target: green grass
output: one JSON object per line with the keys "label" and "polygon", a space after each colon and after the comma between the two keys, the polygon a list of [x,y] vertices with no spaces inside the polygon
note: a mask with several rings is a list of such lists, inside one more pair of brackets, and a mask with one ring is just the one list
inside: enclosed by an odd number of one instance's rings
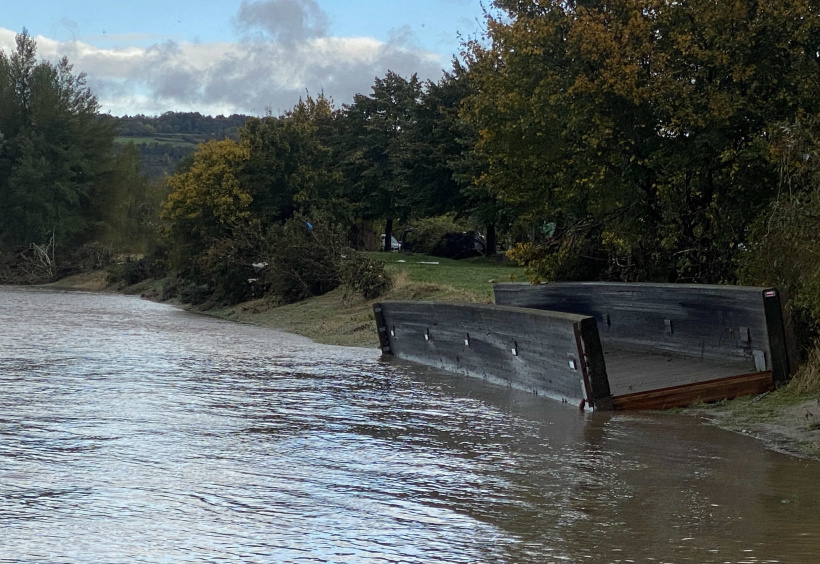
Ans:
{"label": "green grass", "polygon": [[479,257],[459,260],[447,259],[420,254],[369,252],[365,255],[373,259],[386,261],[389,273],[405,272],[411,282],[452,287],[457,290],[473,293],[489,302],[493,302],[493,284],[514,281],[523,282],[527,281],[523,268],[511,265],[504,257],[492,258]]}
{"label": "green grass", "polygon": [[414,300],[493,303],[493,280],[500,283],[515,280],[525,280],[523,267],[510,266],[502,257],[491,259],[479,258],[456,261],[418,254],[388,253],[369,252],[365,254],[372,259],[385,261],[390,272],[394,277],[394,287],[377,300],[366,300],[360,296],[345,296],[344,288],[294,304],[280,306],[263,299],[207,312],[220,317],[267,326],[306,336],[319,342],[338,345],[377,347],[379,343],[372,310],[373,303],[382,300]]}
{"label": "green grass", "polygon": [[711,412],[719,420],[722,427],[736,430],[750,426],[773,423],[809,430],[820,429],[820,424],[810,419],[802,420],[800,414],[784,419],[784,415],[797,406],[812,404],[820,405],[820,394],[816,393],[808,394],[796,392],[794,385],[790,383],[781,386],[773,392],[754,397],[741,397],[709,404],[694,405],[689,407],[707,413]]}
{"label": "green grass", "polygon": [[199,143],[206,140],[205,138],[196,140],[196,141],[187,139],[168,137],[116,137],[115,142],[123,144],[131,142],[137,145],[142,144],[149,144],[156,143],[160,145],[168,145],[180,147],[194,147]]}

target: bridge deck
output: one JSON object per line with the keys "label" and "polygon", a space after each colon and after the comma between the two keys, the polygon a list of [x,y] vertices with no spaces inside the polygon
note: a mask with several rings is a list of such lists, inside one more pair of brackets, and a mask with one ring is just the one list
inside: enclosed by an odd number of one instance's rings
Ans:
{"label": "bridge deck", "polygon": [[773,389],[772,371],[756,371],[751,363],[721,362],[688,358],[673,355],[648,352],[638,352],[614,349],[605,352],[606,369],[615,409],[659,409],[684,406],[699,401],[712,401],[728,397],[761,393]]}

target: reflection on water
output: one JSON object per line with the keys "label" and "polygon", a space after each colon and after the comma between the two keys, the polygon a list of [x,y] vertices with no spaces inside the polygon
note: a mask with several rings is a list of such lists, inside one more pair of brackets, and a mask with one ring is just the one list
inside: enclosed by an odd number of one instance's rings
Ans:
{"label": "reflection on water", "polygon": [[585,414],[549,400],[404,363],[382,361],[375,350],[319,346],[301,338],[260,328],[218,321],[130,297],[0,287],[0,562],[636,562],[813,562],[820,547],[820,464],[767,452],[755,441],[674,416]]}

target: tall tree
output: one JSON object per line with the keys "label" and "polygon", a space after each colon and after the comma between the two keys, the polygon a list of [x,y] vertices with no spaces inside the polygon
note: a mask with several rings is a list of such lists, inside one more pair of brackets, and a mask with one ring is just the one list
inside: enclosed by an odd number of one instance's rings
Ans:
{"label": "tall tree", "polygon": [[135,253],[145,253],[159,238],[159,216],[161,206],[167,195],[166,180],[151,179],[143,173],[139,148],[131,142],[121,146],[114,156],[113,169],[108,189],[95,197],[95,206],[101,221],[105,226],[105,233],[101,236],[102,241],[124,251]]}
{"label": "tall tree", "polygon": [[335,127],[334,122],[336,115],[330,100],[321,95],[315,99],[309,96],[300,100],[292,110],[279,117],[267,117],[263,119],[249,119],[240,133],[250,152],[248,161],[243,168],[242,181],[253,197],[252,212],[266,222],[280,222],[290,218],[296,212],[309,216],[314,214],[327,212],[331,215],[343,216],[345,212],[340,210],[337,196],[339,181],[330,163]]}
{"label": "tall tree", "polygon": [[358,202],[363,218],[373,220],[385,220],[385,238],[384,249],[389,251],[394,220],[407,218],[410,213],[411,204],[408,198],[408,180],[403,168],[406,136],[414,117],[414,110],[420,102],[423,86],[416,75],[406,79],[389,70],[385,77],[376,79],[370,96],[356,95],[352,104],[344,108],[344,155],[340,164],[346,179],[350,184],[350,199]]}
{"label": "tall tree", "polygon": [[95,217],[95,198],[106,189],[111,173],[111,152],[115,131],[110,121],[99,118],[97,99],[86,86],[84,74],[76,75],[65,57],[57,64],[36,61],[36,43],[25,30],[16,36],[16,49],[10,56],[0,51],[0,133],[3,141],[0,147],[0,215],[2,222],[0,238],[9,245],[42,241],[53,232],[61,242],[71,245],[91,236],[101,228]]}
{"label": "tall tree", "polygon": [[[721,281],[734,279],[734,259],[749,222],[774,194],[777,168],[767,155],[765,137],[775,122],[803,113],[816,114],[819,100],[804,88],[818,80],[820,23],[814,1],[757,2],[752,0],[668,2],[661,0],[588,0],[580,3],[551,0],[495,0],[499,15],[488,15],[489,46],[477,41],[469,44],[469,64],[478,92],[469,99],[467,116],[480,132],[478,147],[487,157],[488,170],[479,180],[501,198],[525,210],[523,219],[536,226],[549,221],[557,228],[540,246],[529,246],[529,258],[542,261],[541,276],[611,276],[628,279]],[[584,255],[599,259],[599,268],[569,272],[559,264],[564,258]]]}
{"label": "tall tree", "polygon": [[228,251],[221,255],[226,243],[245,234],[255,221],[249,209],[254,198],[240,182],[242,168],[249,158],[248,144],[226,140],[204,143],[197,151],[189,168],[168,179],[170,193],[163,207],[162,215],[167,224],[168,234],[173,245],[172,266],[188,278],[200,284],[208,284],[213,277],[214,271],[232,262]]}

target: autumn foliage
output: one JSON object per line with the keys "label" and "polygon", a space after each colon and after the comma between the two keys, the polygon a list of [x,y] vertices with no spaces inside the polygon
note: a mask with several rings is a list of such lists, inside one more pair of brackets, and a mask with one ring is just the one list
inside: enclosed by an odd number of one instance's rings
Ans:
{"label": "autumn foliage", "polygon": [[574,274],[559,267],[566,253],[592,253],[589,259],[598,261],[597,276],[611,279],[703,282],[730,282],[736,279],[734,265],[751,222],[777,194],[778,174],[769,139],[777,125],[818,112],[820,100],[810,88],[820,80],[820,21],[815,3],[806,1],[762,2],[741,0],[676,2],[627,0],[570,2],[527,0],[496,0],[497,13],[487,18],[487,39],[468,44],[469,64],[477,92],[466,100],[465,116],[481,134],[476,149],[487,159],[487,171],[475,180],[491,193],[521,210],[523,223],[557,222],[557,236],[573,237],[573,241],[549,239],[524,241],[525,256],[533,260],[533,278],[572,278]]}
{"label": "autumn foliage", "polygon": [[371,95],[360,94],[339,110],[325,97],[307,98],[282,116],[249,121],[238,141],[204,145],[189,167],[170,179],[172,191],[164,212],[180,272],[218,288],[223,265],[247,278],[247,265],[271,256],[290,227],[293,236],[310,236],[301,223],[315,223],[357,248],[366,244],[367,229],[388,234],[398,228],[435,224],[439,218],[483,232],[489,241],[498,238],[510,257],[528,266],[533,281],[602,279],[632,281],[774,284],[789,290],[810,334],[820,327],[818,251],[818,131],[820,58],[820,6],[811,1],[694,0],[680,3],[661,0],[495,0],[487,11],[485,35],[465,42],[462,59],[437,84],[390,73],[374,82]]}

